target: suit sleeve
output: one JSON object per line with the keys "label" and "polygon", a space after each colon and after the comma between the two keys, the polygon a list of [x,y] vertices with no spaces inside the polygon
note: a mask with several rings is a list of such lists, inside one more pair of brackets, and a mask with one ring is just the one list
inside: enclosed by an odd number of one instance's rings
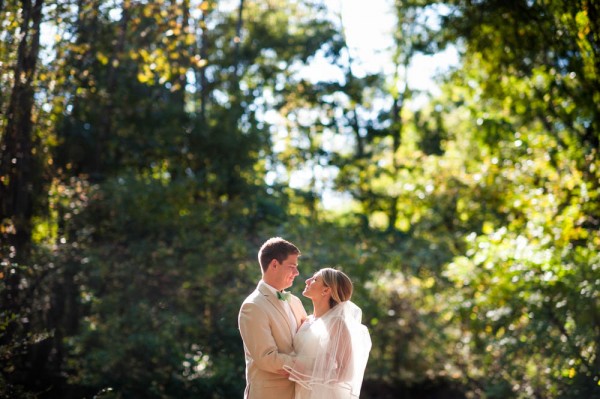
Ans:
{"label": "suit sleeve", "polygon": [[293,364],[293,360],[292,356],[279,352],[270,324],[271,322],[269,316],[260,307],[252,302],[243,304],[240,310],[238,323],[243,342],[247,352],[254,361],[257,367],[262,370],[274,373],[282,369],[284,365],[289,365]]}

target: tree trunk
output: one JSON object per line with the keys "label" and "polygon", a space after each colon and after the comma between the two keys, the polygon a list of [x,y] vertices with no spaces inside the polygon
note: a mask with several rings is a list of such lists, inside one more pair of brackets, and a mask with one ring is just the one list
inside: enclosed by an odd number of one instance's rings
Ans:
{"label": "tree trunk", "polygon": [[238,11],[238,19],[236,27],[236,35],[234,39],[234,77],[237,81],[239,71],[238,70],[240,62],[239,57],[239,51],[241,40],[241,32],[243,24],[243,16],[244,0],[240,0]]}
{"label": "tree trunk", "polygon": [[[21,32],[14,68],[14,80],[6,113],[6,127],[0,138],[0,253],[2,263],[6,263],[10,269],[2,278],[4,284],[0,292],[0,305],[7,320],[11,317],[15,317],[14,321],[9,322],[0,336],[0,347],[8,348],[2,360],[6,370],[12,367],[18,371],[9,374],[9,378],[19,379],[22,374],[17,364],[22,350],[12,350],[24,345],[24,337],[28,337],[30,332],[30,324],[22,321],[30,310],[28,306],[29,298],[24,298],[22,294],[23,269],[29,258],[34,210],[34,202],[43,197],[40,173],[36,167],[34,155],[33,123],[34,91],[33,83],[35,78],[39,51],[40,33],[43,0],[22,0],[21,5],[22,9]],[[8,387],[11,382],[7,377]]]}
{"label": "tree trunk", "polygon": [[[200,97],[200,119],[202,128],[204,128],[206,123],[206,107],[208,99],[209,90],[208,89],[208,80],[206,76],[206,66],[201,66],[198,72],[200,85],[199,89]],[[208,35],[208,30],[206,22],[206,15],[208,11],[203,11],[202,14],[200,23],[201,27],[200,54],[200,59],[206,61],[208,57],[208,48],[209,44]]]}
{"label": "tree trunk", "polygon": [[22,0],[22,21],[21,27],[22,35],[18,48],[16,64],[14,68],[14,81],[6,114],[7,122],[0,144],[0,219],[4,227],[0,231],[3,243],[1,246],[3,255],[8,253],[3,250],[8,249],[14,261],[20,262],[27,257],[28,250],[31,239],[31,220],[33,213],[33,200],[37,194],[34,189],[39,186],[34,169],[33,154],[33,128],[32,117],[34,101],[34,92],[33,83],[38,59],[43,0]]}

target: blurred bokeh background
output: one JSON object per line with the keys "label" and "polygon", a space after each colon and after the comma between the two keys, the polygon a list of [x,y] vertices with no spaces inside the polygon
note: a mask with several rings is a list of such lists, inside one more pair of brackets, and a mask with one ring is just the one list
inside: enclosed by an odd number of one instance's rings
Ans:
{"label": "blurred bokeh background", "polygon": [[[60,0],[0,1],[0,398],[241,398],[245,384],[243,350],[237,326],[238,307],[261,277],[256,257],[259,246],[270,236],[283,236],[301,248],[300,276],[291,290],[300,296],[305,278],[321,267],[338,267],[354,279],[356,301],[374,342],[360,398],[499,398],[600,398],[600,160],[600,6],[595,0],[386,1],[383,5],[386,29],[378,31],[368,2],[311,0]],[[385,57],[386,64],[376,68],[350,41],[372,36],[373,57]],[[413,77],[423,68],[439,71],[424,89]],[[344,23],[348,8],[365,18]]]}

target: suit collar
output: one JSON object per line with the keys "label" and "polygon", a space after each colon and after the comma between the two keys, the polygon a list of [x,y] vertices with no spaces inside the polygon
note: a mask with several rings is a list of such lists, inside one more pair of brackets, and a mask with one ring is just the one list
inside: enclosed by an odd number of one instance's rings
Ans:
{"label": "suit collar", "polygon": [[257,288],[263,295],[268,296],[270,295],[275,296],[275,289],[262,280],[260,280]]}

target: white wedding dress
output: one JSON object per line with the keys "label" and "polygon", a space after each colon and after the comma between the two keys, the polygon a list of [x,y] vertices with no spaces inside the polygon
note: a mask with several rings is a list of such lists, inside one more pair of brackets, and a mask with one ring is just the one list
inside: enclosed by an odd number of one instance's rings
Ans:
{"label": "white wedding dress", "polygon": [[297,357],[293,367],[284,367],[290,374],[290,379],[296,382],[296,390],[295,399],[354,399],[359,397],[360,389],[371,345],[369,333],[366,327],[361,323],[362,312],[353,302],[347,301],[337,305],[320,318],[315,318],[311,315],[300,328],[294,338],[294,346]]}

